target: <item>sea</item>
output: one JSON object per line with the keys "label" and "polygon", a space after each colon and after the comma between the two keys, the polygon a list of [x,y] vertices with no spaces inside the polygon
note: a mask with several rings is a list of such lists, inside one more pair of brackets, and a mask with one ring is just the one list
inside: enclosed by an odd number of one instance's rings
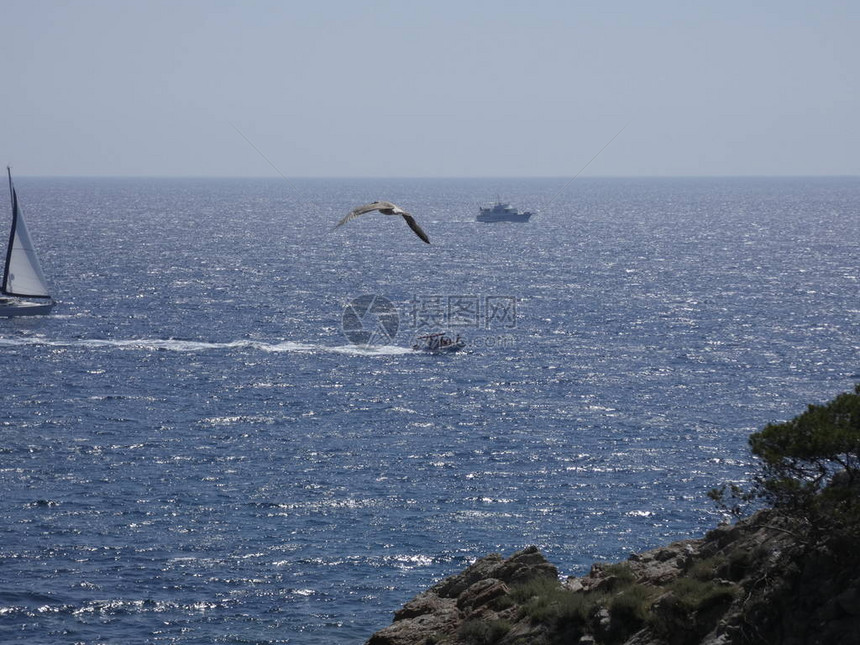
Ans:
{"label": "sea", "polygon": [[[239,643],[362,644],[408,599],[487,554],[537,546],[564,576],[584,574],[595,561],[621,561],[633,553],[704,534],[727,518],[706,495],[715,486],[749,481],[757,467],[748,447],[748,435],[853,388],[860,375],[860,178],[735,178],[383,179],[17,178],[17,193],[58,305],[47,317],[0,319],[0,643]],[[333,230],[349,209],[377,199],[391,200],[411,212],[433,242],[424,244],[401,219],[372,212]],[[498,199],[535,212],[529,223],[476,223],[478,207]],[[439,331],[462,335],[464,350],[440,355],[411,350],[416,336]],[[8,230],[8,205],[0,222]]]}

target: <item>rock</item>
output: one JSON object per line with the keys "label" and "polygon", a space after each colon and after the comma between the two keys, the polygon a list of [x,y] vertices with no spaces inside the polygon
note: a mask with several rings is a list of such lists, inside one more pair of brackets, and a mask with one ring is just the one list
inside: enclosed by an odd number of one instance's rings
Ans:
{"label": "rock", "polygon": [[537,578],[542,578],[558,579],[558,569],[547,561],[537,548],[533,546],[525,549],[515,554],[501,564],[495,574],[498,579],[510,584],[521,584]]}
{"label": "rock", "polygon": [[409,601],[399,610],[395,612],[394,619],[396,621],[404,620],[431,613],[438,613],[446,611],[448,606],[452,605],[450,599],[444,599],[433,593],[429,592],[423,592]]}
{"label": "rock", "polygon": [[532,546],[513,554],[509,559],[504,559],[498,554],[492,554],[475,562],[461,573],[445,579],[433,587],[431,591],[442,597],[456,598],[468,588],[477,581],[489,578],[495,578],[509,584],[520,584],[538,577],[558,578],[558,571],[556,567],[548,562],[536,547]]}
{"label": "rock", "polygon": [[583,590],[583,586],[582,581],[578,578],[574,577],[570,577],[562,583],[570,591],[575,593]]}
{"label": "rock", "polygon": [[841,610],[847,614],[855,617],[860,616],[860,593],[857,588],[850,588],[836,597],[836,601]]}
{"label": "rock", "polygon": [[677,578],[680,574],[699,553],[702,544],[702,540],[690,540],[676,543],[647,552],[635,554],[628,559],[628,563],[632,572],[641,583],[654,586],[664,585]]}
{"label": "rock", "polygon": [[730,635],[726,633],[722,633],[720,634],[715,634],[706,636],[700,645],[731,645],[732,639]]}
{"label": "rock", "polygon": [[503,582],[494,578],[489,578],[476,582],[467,589],[457,598],[456,603],[458,609],[465,612],[468,616],[487,606],[498,598],[506,595],[510,592],[508,586]]}
{"label": "rock", "polygon": [[677,552],[670,548],[661,548],[654,553],[654,559],[660,562],[664,562],[677,556]]}
{"label": "rock", "polygon": [[596,619],[599,624],[604,627],[608,628],[610,621],[610,615],[608,609],[602,608],[596,613]]}
{"label": "rock", "polygon": [[[632,554],[626,562],[613,565],[595,564],[587,575],[559,581],[558,570],[533,546],[505,558],[493,553],[413,598],[395,613],[394,622],[372,636],[367,645],[464,645],[485,641],[501,645],[547,645],[561,642],[588,645],[610,642],[620,645],[740,645],[748,643],[780,643],[784,645],[814,645],[856,642],[860,629],[860,554],[817,547],[803,540],[802,525],[791,523],[769,510],[730,526],[720,526],[701,539],[678,542],[646,552]],[[517,600],[516,586],[540,578],[558,583],[533,587],[542,597]]]}
{"label": "rock", "polygon": [[[460,573],[444,579],[429,590],[414,597],[395,613],[393,623],[374,634],[367,643],[371,645],[423,645],[444,638],[453,638],[465,620],[487,617],[495,619],[497,615],[493,607],[499,599],[509,594],[509,585],[527,582],[539,577],[558,579],[558,569],[546,560],[536,547],[529,547],[504,560],[500,554],[492,554],[475,562]],[[531,626],[523,625],[515,632],[527,636],[535,631]]]}
{"label": "rock", "polygon": [[487,578],[494,577],[494,572],[504,561],[500,554],[490,554],[472,564],[459,574],[447,578],[431,588],[432,592],[442,597],[455,598],[477,581]]}
{"label": "rock", "polygon": [[368,640],[367,645],[415,645],[430,642],[440,635],[450,635],[455,633],[461,621],[461,615],[452,600],[446,599],[435,605],[435,611],[397,620],[389,626],[377,632]]}

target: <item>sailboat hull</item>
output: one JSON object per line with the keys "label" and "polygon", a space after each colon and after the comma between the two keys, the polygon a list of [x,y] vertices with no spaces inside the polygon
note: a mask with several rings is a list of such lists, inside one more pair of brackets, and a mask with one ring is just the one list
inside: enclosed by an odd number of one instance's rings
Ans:
{"label": "sailboat hull", "polygon": [[17,301],[0,302],[0,317],[36,316],[49,314],[54,305],[54,302],[41,303],[37,302]]}

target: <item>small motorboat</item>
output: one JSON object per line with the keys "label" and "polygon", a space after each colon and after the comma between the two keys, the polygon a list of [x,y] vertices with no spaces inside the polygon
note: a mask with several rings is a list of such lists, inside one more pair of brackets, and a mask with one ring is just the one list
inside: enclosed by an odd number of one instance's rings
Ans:
{"label": "small motorboat", "polygon": [[434,353],[449,353],[458,351],[465,347],[465,342],[458,333],[453,339],[442,332],[417,336],[413,345],[413,350]]}

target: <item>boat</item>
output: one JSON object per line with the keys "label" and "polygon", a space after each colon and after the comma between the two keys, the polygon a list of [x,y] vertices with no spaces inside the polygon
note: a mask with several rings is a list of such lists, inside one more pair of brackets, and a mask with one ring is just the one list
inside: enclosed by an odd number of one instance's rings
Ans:
{"label": "boat", "polygon": [[0,288],[0,317],[10,317],[40,315],[48,314],[54,305],[33,244],[23,218],[11,177],[11,169],[7,166],[12,207],[12,221]]}
{"label": "boat", "polygon": [[441,332],[418,336],[413,345],[413,350],[434,353],[449,353],[458,351],[465,347],[465,342],[458,333],[454,339]]}
{"label": "boat", "polygon": [[497,200],[492,206],[480,207],[480,211],[477,217],[477,221],[484,222],[500,222],[504,221],[511,222],[527,222],[534,213],[527,211],[520,211],[516,209],[509,204]]}

